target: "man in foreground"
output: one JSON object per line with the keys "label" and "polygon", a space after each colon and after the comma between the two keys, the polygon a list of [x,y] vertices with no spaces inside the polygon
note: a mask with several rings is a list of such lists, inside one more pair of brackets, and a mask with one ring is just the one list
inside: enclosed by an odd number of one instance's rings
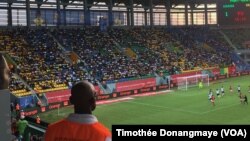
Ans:
{"label": "man in foreground", "polygon": [[111,141],[111,133],[105,126],[98,122],[97,118],[93,115],[92,116],[92,112],[96,107],[96,102],[94,97],[95,93],[95,91],[94,86],[90,83],[86,81],[85,81],[78,83],[72,87],[71,92],[70,101],[74,106],[74,113],[69,115],[67,118],[60,121],[56,123],[49,125],[45,135],[45,141],[74,140],[81,140],[86,141],[84,140],[93,141]]}

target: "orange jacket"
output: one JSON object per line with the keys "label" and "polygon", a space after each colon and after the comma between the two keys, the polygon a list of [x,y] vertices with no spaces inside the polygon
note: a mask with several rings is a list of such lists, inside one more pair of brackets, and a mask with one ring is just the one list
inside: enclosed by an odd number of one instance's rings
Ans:
{"label": "orange jacket", "polygon": [[81,123],[72,121],[65,119],[62,120],[56,123],[49,125],[45,135],[45,141],[70,141],[104,141],[108,138],[112,139],[111,138],[111,132],[104,126],[100,123],[99,122],[87,123]]}

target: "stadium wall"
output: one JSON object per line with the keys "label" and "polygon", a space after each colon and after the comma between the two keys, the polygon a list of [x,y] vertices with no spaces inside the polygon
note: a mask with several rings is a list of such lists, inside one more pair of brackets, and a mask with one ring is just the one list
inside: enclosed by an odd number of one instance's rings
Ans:
{"label": "stadium wall", "polygon": [[[152,92],[165,90],[168,89],[169,86],[167,85],[162,85],[160,86],[154,86],[137,89],[133,90],[129,90],[121,92],[116,92],[109,94],[101,95],[97,95],[96,98],[97,101],[102,100],[106,100],[119,97],[135,95],[144,94],[148,92]],[[30,116],[35,115],[39,113],[44,112],[51,110],[60,108],[66,106],[70,105],[69,100],[64,100],[66,101],[63,101],[52,103],[47,106],[45,106],[29,108],[24,109],[24,112],[25,116]]]}
{"label": "stadium wall", "polygon": [[[217,77],[225,77],[222,75],[232,75],[236,75],[237,74],[235,66],[229,66],[231,67],[221,68],[214,68],[206,69],[206,71],[202,70],[194,70],[186,72],[181,74],[177,74],[169,76],[156,77],[143,79],[133,80],[121,82],[113,83],[113,87],[114,87],[110,93],[113,94],[119,93],[123,94],[124,92],[128,93],[130,91],[134,93],[141,93],[144,89],[144,91],[148,88],[152,87],[153,88],[157,86],[166,85],[168,85],[168,83],[161,83],[160,81],[164,79],[170,79],[170,86],[172,87],[177,86],[177,77],[186,77],[198,74],[201,74],[206,73],[211,74],[213,74],[208,76],[213,77],[213,79],[217,79]],[[60,102],[63,102],[68,100],[70,95],[70,91],[71,90],[67,89],[65,90],[46,92],[45,94],[49,104]],[[19,99],[21,107],[24,108],[31,107],[29,103],[33,103],[31,97],[24,97],[26,98],[21,97]],[[98,86],[94,86],[97,92],[97,98],[99,101],[99,97],[107,97],[106,99],[110,98],[110,94],[103,94],[103,90]],[[152,90],[156,90],[158,89],[154,89]]]}

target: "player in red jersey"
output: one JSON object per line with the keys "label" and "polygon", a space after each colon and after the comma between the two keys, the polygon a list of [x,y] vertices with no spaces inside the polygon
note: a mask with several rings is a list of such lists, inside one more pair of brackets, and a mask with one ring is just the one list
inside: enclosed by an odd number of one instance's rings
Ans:
{"label": "player in red jersey", "polygon": [[211,97],[211,100],[210,100],[213,106],[215,106],[215,96],[213,94]]}
{"label": "player in red jersey", "polygon": [[233,89],[231,85],[230,85],[229,89],[232,94],[233,90]]}

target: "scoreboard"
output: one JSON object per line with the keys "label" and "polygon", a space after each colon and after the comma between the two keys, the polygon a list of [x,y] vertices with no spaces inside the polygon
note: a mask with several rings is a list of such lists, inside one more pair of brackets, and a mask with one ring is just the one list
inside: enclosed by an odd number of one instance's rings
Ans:
{"label": "scoreboard", "polygon": [[250,25],[250,0],[219,0],[217,1],[218,15],[218,23],[221,25]]}

